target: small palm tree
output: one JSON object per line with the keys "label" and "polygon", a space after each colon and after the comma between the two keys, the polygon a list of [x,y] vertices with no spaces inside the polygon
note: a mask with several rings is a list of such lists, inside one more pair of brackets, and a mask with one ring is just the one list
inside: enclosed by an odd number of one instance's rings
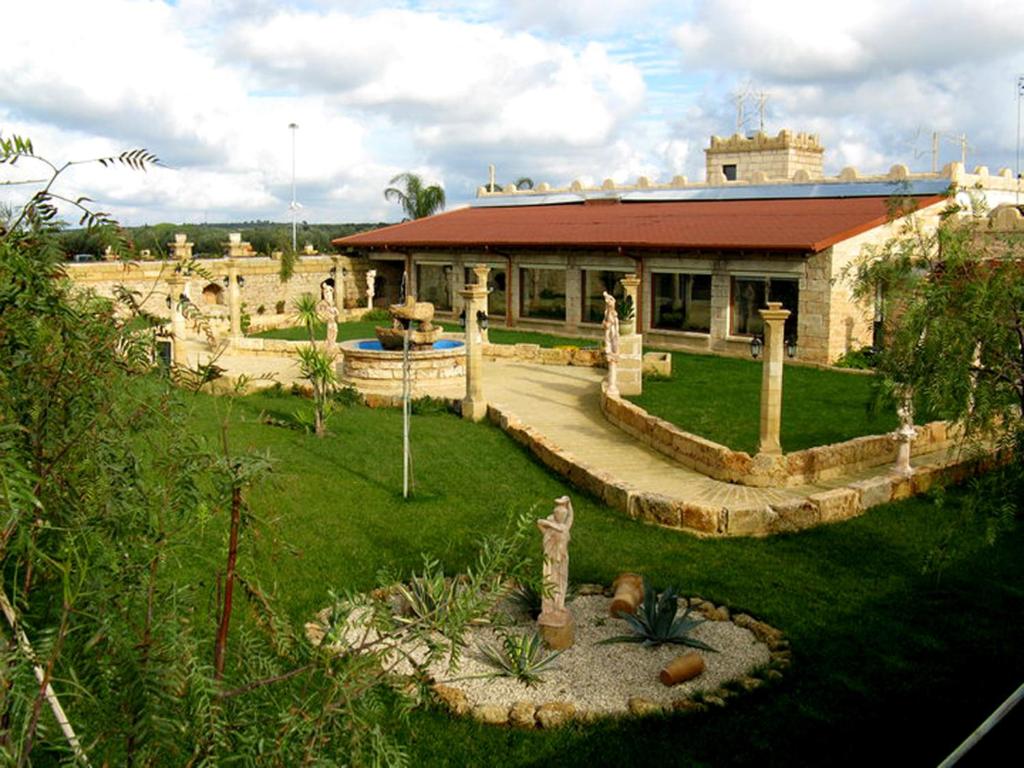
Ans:
{"label": "small palm tree", "polygon": [[336,384],[336,377],[333,357],[324,350],[317,347],[315,337],[315,330],[319,323],[317,312],[317,301],[311,293],[305,293],[296,299],[294,305],[296,317],[306,327],[310,342],[309,346],[299,348],[298,352],[300,369],[302,377],[310,381],[313,390],[314,412],[314,432],[319,438],[325,435],[325,422],[330,402],[330,396]]}
{"label": "small palm tree", "polygon": [[402,173],[392,178],[389,183],[393,185],[400,183],[404,188],[391,186],[384,190],[384,195],[387,200],[399,202],[406,214],[406,219],[417,219],[427,217],[443,209],[445,205],[445,194],[443,188],[437,185],[425,186],[423,181],[418,175],[411,173]]}

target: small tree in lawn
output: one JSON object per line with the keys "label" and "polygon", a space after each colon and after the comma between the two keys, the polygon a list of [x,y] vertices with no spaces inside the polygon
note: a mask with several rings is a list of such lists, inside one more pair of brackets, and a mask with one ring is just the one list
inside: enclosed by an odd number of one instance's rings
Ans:
{"label": "small tree in lawn", "polygon": [[315,332],[319,324],[316,300],[312,294],[306,293],[295,300],[295,312],[300,322],[306,327],[310,344],[298,349],[299,365],[302,376],[310,382],[313,391],[314,415],[314,432],[319,438],[325,435],[325,422],[330,403],[330,396],[336,386],[336,376],[334,368],[334,356],[316,345]]}

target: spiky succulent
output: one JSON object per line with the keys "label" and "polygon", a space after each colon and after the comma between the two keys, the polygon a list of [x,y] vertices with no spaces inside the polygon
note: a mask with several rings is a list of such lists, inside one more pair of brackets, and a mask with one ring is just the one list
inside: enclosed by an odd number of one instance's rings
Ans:
{"label": "spiky succulent", "polygon": [[514,634],[509,632],[501,634],[501,642],[499,646],[481,644],[480,650],[486,663],[495,669],[493,677],[512,677],[528,685],[532,685],[540,681],[540,675],[549,668],[562,651],[548,651],[545,647],[539,633],[525,634]]}
{"label": "spiky succulent", "polygon": [[677,644],[714,652],[718,650],[697,639],[690,636],[690,632],[705,621],[703,618],[691,618],[688,599],[682,616],[677,616],[679,605],[679,597],[675,587],[668,587],[659,596],[654,587],[646,583],[643,602],[635,615],[619,611],[618,616],[625,620],[632,634],[615,636],[601,641],[603,643],[616,643],[620,642],[639,643],[650,647],[666,644]]}

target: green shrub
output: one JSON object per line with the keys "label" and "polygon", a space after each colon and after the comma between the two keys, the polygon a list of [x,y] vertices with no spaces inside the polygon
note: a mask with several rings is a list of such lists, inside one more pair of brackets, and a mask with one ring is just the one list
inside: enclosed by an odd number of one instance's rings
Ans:
{"label": "green shrub", "polygon": [[875,368],[877,363],[877,355],[875,351],[872,347],[861,347],[861,348],[848,351],[843,355],[834,363],[835,367],[862,370],[867,370]]}

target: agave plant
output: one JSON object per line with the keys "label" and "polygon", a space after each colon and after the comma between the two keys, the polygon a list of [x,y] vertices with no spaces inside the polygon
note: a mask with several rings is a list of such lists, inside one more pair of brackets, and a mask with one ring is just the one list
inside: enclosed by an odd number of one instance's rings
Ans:
{"label": "agave plant", "polygon": [[541,674],[548,669],[562,651],[547,651],[539,634],[536,630],[532,635],[522,634],[502,633],[500,646],[481,644],[480,650],[486,663],[496,670],[491,676],[496,677],[512,677],[528,685],[532,685],[540,681]]}
{"label": "agave plant", "polygon": [[[508,599],[515,605],[530,616],[534,620],[540,615],[542,608],[542,602],[545,597],[550,597],[553,591],[550,584],[543,584],[539,580],[524,580],[517,583],[508,594]],[[567,586],[566,602],[570,602],[577,597],[577,587],[571,583]]]}
{"label": "agave plant", "polygon": [[398,617],[400,622],[409,623],[419,620],[435,618],[447,612],[458,595],[459,585],[454,579],[446,578],[439,562],[425,557],[423,574],[414,575],[407,584],[400,584],[395,588],[405,603],[405,616]]}
{"label": "agave plant", "polygon": [[640,643],[650,647],[666,644],[684,645],[713,652],[717,650],[697,639],[690,636],[690,632],[705,621],[703,618],[690,618],[690,608],[688,599],[682,616],[678,616],[678,593],[674,587],[668,587],[659,595],[651,585],[645,584],[643,603],[635,615],[619,611],[618,616],[625,620],[632,634],[616,636],[600,641],[602,643],[616,643],[621,642]]}

